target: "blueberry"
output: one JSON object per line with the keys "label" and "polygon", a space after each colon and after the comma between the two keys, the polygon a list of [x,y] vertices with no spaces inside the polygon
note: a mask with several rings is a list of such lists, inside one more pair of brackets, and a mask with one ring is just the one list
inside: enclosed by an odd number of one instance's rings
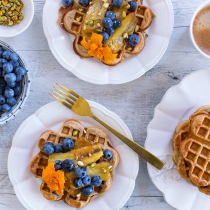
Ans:
{"label": "blueberry", "polygon": [[73,2],[73,0],[62,0],[62,1],[65,7],[66,6],[70,6]]}
{"label": "blueberry", "polygon": [[113,27],[113,23],[111,19],[109,18],[104,18],[103,20],[103,24],[106,29],[109,29]]}
{"label": "blueberry", "polygon": [[96,175],[97,176],[93,176],[91,180],[91,184],[96,187],[100,186],[102,182],[102,181],[101,177]]}
{"label": "blueberry", "polygon": [[10,56],[10,60],[16,62],[18,61],[19,57],[17,54],[18,53],[12,53]]}
{"label": "blueberry", "polygon": [[91,177],[88,175],[87,175],[83,178],[82,182],[85,186],[90,184],[91,182]]}
{"label": "blueberry", "polygon": [[116,16],[114,12],[112,11],[107,11],[105,15],[106,18],[110,18],[113,22],[114,21]]}
{"label": "blueberry", "polygon": [[110,159],[111,159],[113,155],[112,153],[113,152],[109,150],[105,150],[104,153],[104,158],[109,160]]}
{"label": "blueberry", "polygon": [[54,144],[51,142],[47,142],[46,144],[45,142],[44,148],[44,152],[48,155],[55,153],[54,152]]}
{"label": "blueberry", "polygon": [[5,80],[2,78],[0,78],[0,87],[7,85],[6,84]]}
{"label": "blueberry", "polygon": [[4,87],[2,86],[0,86],[0,95],[3,95],[4,93]]}
{"label": "blueberry", "polygon": [[59,196],[56,192],[55,190],[53,193],[53,194],[57,196]]}
{"label": "blueberry", "polygon": [[13,71],[13,67],[12,63],[8,62],[6,63],[4,63],[3,66],[3,71],[7,74],[12,72]]}
{"label": "blueberry", "polygon": [[15,70],[15,74],[18,75],[23,75],[21,76],[25,75],[26,71],[23,67],[18,66]]}
{"label": "blueberry", "polygon": [[13,90],[14,90],[15,95],[20,95],[22,91],[20,87],[19,86],[15,86]]}
{"label": "blueberry", "polygon": [[7,89],[6,87],[4,94],[5,97],[8,98],[12,98],[14,95],[15,94],[13,89]]}
{"label": "blueberry", "polygon": [[129,42],[132,46],[136,46],[140,41],[140,39],[138,35],[136,34],[131,34],[133,35],[129,36],[128,40]]}
{"label": "blueberry", "polygon": [[16,75],[16,82],[18,82],[22,80],[23,76],[19,75]]}
{"label": "blueberry", "polygon": [[79,167],[75,169],[75,175],[79,178],[83,179],[87,174],[87,171],[85,167]]}
{"label": "blueberry", "polygon": [[81,188],[81,193],[86,196],[90,196],[93,192],[93,188],[90,184],[89,186],[84,186],[86,187]]}
{"label": "blueberry", "polygon": [[131,1],[127,3],[131,4],[130,5],[129,11],[130,11],[134,12],[137,7],[137,3],[135,1]]}
{"label": "blueberry", "polygon": [[4,51],[2,47],[0,47],[0,58],[2,58],[3,54]]}
{"label": "blueberry", "polygon": [[65,171],[69,172],[73,170],[74,168],[74,162],[72,160],[68,159],[67,159],[63,161],[62,165],[62,169]]}
{"label": "blueberry", "polygon": [[66,150],[71,150],[74,146],[74,141],[72,139],[68,138],[64,139],[64,140],[62,144],[63,148]]}
{"label": "blueberry", "polygon": [[0,95],[0,105],[3,105],[6,101],[6,99],[4,95]]}
{"label": "blueberry", "polygon": [[6,102],[8,105],[13,106],[18,102],[16,100],[13,96],[12,98],[8,98]]}
{"label": "blueberry", "polygon": [[7,83],[11,82],[15,82],[16,80],[16,75],[13,73],[8,73],[10,74],[5,74],[4,78]]}
{"label": "blueberry", "polygon": [[10,55],[13,53],[11,51],[7,50],[3,52],[3,58],[9,61],[10,59]]}
{"label": "blueberry", "polygon": [[89,4],[90,0],[79,0],[79,4],[84,7],[87,7]]}
{"label": "blueberry", "polygon": [[2,108],[3,112],[7,112],[11,110],[11,106],[5,103],[5,104],[2,105]]}
{"label": "blueberry", "polygon": [[11,63],[13,66],[14,71],[19,65],[19,64],[18,60],[17,62],[11,61],[8,62]]}
{"label": "blueberry", "polygon": [[109,29],[106,29],[106,32],[111,35],[112,34],[116,31],[115,30],[113,27]]}
{"label": "blueberry", "polygon": [[74,181],[74,187],[76,188],[80,188],[82,185],[82,180],[80,178],[76,178]]}
{"label": "blueberry", "polygon": [[7,61],[7,60],[3,58],[0,58],[0,67],[3,67],[3,64],[8,62]]}
{"label": "blueberry", "polygon": [[0,112],[3,112],[3,105],[0,105]]}
{"label": "blueberry", "polygon": [[100,32],[100,33],[103,37],[102,43],[103,43],[107,42],[109,38],[109,34],[106,32]]}
{"label": "blueberry", "polygon": [[113,3],[114,7],[120,8],[122,5],[123,0],[113,0]]}
{"label": "blueberry", "polygon": [[16,82],[8,82],[7,85],[8,87],[13,88],[16,86]]}
{"label": "blueberry", "polygon": [[55,170],[60,170],[62,167],[62,162],[60,160],[56,160],[54,166]]}
{"label": "blueberry", "polygon": [[115,28],[119,28],[121,25],[121,21],[119,20],[114,20],[113,23],[113,27]]}
{"label": "blueberry", "polygon": [[64,150],[62,146],[63,145],[59,145],[59,144],[55,146],[55,153],[60,153],[64,152]]}

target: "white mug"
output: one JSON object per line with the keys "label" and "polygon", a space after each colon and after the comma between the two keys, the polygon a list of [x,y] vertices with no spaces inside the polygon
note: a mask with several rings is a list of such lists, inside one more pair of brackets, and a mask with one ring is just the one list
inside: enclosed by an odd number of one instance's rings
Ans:
{"label": "white mug", "polygon": [[193,26],[194,20],[196,16],[201,10],[207,6],[209,6],[210,4],[210,0],[206,0],[208,1],[203,2],[197,9],[194,14],[191,21],[189,30],[190,34],[190,36],[192,43],[195,48],[196,49],[203,55],[208,58],[210,58],[210,55],[207,54],[202,51],[198,46],[195,41],[193,34]]}

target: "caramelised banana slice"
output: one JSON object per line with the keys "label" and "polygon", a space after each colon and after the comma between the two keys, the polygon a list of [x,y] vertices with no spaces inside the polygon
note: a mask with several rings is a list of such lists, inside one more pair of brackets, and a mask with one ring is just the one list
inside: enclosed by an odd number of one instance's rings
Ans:
{"label": "caramelised banana slice", "polygon": [[84,20],[84,24],[82,30],[83,32],[88,33],[97,32],[101,32],[103,28],[102,20],[104,19],[105,15],[106,12],[111,2],[111,0],[104,1],[98,0],[93,0],[92,4],[91,5],[88,9]]}
{"label": "caramelised banana slice", "polygon": [[120,48],[121,50],[124,44],[124,38],[128,38],[128,34],[132,33],[134,31],[136,24],[138,20],[135,15],[134,13],[130,13],[130,14],[126,16],[126,17],[122,22],[122,23],[121,27],[117,28],[115,32],[113,34],[105,44],[105,46],[113,48],[112,49],[113,53],[115,53],[119,52]]}

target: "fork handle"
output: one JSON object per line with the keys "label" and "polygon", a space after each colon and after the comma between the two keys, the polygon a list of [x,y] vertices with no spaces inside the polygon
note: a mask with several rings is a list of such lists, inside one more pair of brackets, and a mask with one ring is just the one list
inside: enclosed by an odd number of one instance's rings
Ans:
{"label": "fork handle", "polygon": [[139,155],[155,167],[160,170],[161,170],[164,165],[164,163],[159,159],[144,148],[124,135],[116,130],[95,115],[93,115],[92,118],[94,119],[106,128],[116,136],[128,146]]}

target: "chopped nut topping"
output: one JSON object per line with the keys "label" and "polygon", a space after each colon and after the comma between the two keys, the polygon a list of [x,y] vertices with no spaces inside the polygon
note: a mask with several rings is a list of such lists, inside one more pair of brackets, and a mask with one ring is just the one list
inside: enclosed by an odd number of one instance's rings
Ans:
{"label": "chopped nut topping", "polygon": [[126,38],[128,38],[128,33],[124,33],[123,36],[124,40]]}
{"label": "chopped nut topping", "polygon": [[113,166],[109,166],[108,169],[110,170],[112,167]]}
{"label": "chopped nut topping", "polygon": [[109,3],[104,3],[103,6],[104,8],[108,8],[109,7]]}
{"label": "chopped nut topping", "polygon": [[84,166],[84,163],[82,161],[78,161],[78,165],[80,166]]}
{"label": "chopped nut topping", "polygon": [[138,24],[135,28],[135,32],[138,32],[139,28]]}
{"label": "chopped nut topping", "polygon": [[95,167],[96,165],[96,163],[92,163],[91,166],[91,167]]}
{"label": "chopped nut topping", "polygon": [[81,195],[81,193],[79,193],[75,196],[80,197]]}
{"label": "chopped nut topping", "polygon": [[73,136],[76,136],[78,133],[78,131],[73,131]]}

